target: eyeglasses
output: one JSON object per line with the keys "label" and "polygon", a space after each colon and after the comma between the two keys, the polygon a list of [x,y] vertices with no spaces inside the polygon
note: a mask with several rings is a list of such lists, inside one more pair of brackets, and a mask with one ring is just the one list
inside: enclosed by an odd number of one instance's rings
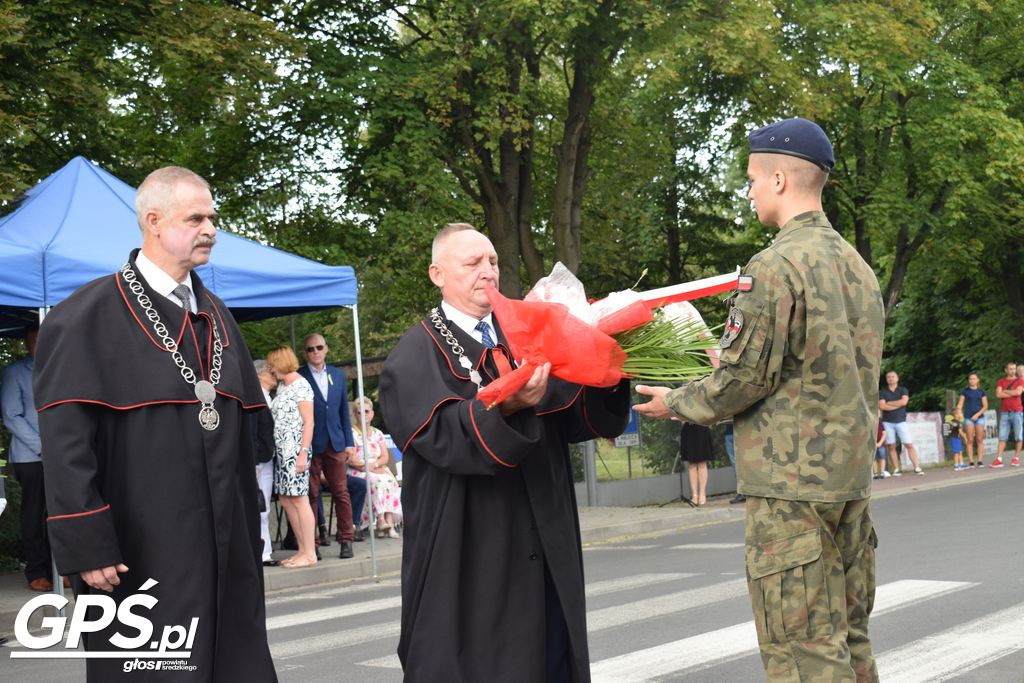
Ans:
{"label": "eyeglasses", "polygon": [[315,351],[321,351],[325,349],[325,345],[319,344],[321,345],[307,346],[305,350],[307,353],[311,353]]}

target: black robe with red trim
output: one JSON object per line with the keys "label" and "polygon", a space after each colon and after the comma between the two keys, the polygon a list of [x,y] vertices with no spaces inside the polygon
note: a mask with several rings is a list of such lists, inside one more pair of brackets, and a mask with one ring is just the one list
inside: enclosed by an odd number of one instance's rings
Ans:
{"label": "black robe with red trim", "polygon": [[[386,359],[380,381],[381,406],[386,425],[403,453],[402,501],[405,523],[403,554],[401,635],[398,650],[407,682],[520,682],[545,680],[545,564],[551,576],[568,630],[573,681],[589,681],[582,552],[568,443],[621,434],[629,418],[628,382],[611,389],[584,388],[551,378],[546,396],[538,406],[503,417],[498,407],[488,411],[475,396],[477,388],[428,318],[408,331]],[[446,324],[486,382],[498,375],[491,354],[511,355],[504,343],[489,351],[448,320]]]}
{"label": "black robe with red trim", "polygon": [[[39,417],[51,545],[60,574],[75,575],[80,571],[124,563],[129,569],[111,595],[119,604],[150,578],[159,583],[146,591],[159,601],[150,611],[138,606],[131,610],[153,622],[152,642],[159,640],[166,626],[188,626],[199,617],[188,665],[197,667],[194,672],[142,670],[124,672],[122,659],[87,659],[87,671],[91,681],[108,681],[123,676],[133,680],[276,681],[276,675],[267,645],[259,528],[249,412],[266,404],[241,332],[226,306],[191,275],[199,314],[190,314],[153,290],[138,276],[151,302],[196,377],[209,378],[213,342],[211,321],[215,319],[224,348],[215,404],[221,423],[215,431],[204,430],[197,419],[201,406],[120,273],[89,282],[52,310],[40,328],[35,366],[34,391]],[[87,650],[115,650],[108,640],[115,631],[132,638],[140,632],[115,620],[107,629],[86,636]],[[76,592],[97,592],[76,579]]]}

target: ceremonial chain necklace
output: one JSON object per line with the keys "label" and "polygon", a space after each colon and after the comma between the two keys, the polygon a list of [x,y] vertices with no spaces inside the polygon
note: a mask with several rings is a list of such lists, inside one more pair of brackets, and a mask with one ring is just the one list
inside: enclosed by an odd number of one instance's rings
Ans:
{"label": "ceremonial chain necklace", "polygon": [[220,417],[214,406],[216,395],[215,386],[220,378],[223,347],[215,320],[210,316],[214,340],[212,357],[210,363],[210,381],[196,379],[196,374],[187,364],[179,351],[178,346],[161,320],[130,264],[126,263],[121,269],[121,273],[135,297],[150,321],[163,346],[171,352],[173,360],[178,367],[184,380],[193,387],[195,396],[202,404],[198,418],[201,426],[208,431],[216,430],[219,425]]}
{"label": "ceremonial chain necklace", "polygon": [[460,366],[469,371],[470,380],[476,385],[478,392],[482,387],[482,379],[478,371],[474,369],[472,363],[464,354],[464,349],[458,342],[444,323],[437,308],[436,307],[431,310],[431,321],[455,354],[457,355]]}

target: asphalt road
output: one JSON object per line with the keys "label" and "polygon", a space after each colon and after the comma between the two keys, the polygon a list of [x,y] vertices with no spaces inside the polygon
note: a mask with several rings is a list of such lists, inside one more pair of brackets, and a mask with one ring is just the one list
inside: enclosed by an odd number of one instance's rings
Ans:
{"label": "asphalt road", "polygon": [[[879,588],[870,632],[883,681],[933,681],[937,680],[1024,683],[1024,477],[1000,477],[927,491],[917,491],[876,500],[872,509],[880,539],[877,570]],[[677,533],[585,548],[592,671],[595,681],[763,681],[743,575],[742,524],[733,522]],[[364,581],[314,590],[279,593],[268,598],[268,627],[281,682],[401,681],[395,649],[398,635],[399,597],[397,577],[376,582]],[[82,681],[82,662],[11,660],[2,656],[0,675],[4,680]]]}

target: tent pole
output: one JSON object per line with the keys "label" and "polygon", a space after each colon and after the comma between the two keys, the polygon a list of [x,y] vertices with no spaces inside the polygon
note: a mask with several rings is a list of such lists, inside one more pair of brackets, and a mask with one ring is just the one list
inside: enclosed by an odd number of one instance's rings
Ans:
{"label": "tent pole", "polygon": [[[360,429],[362,440],[362,450],[364,457],[367,490],[366,494],[365,505],[369,507],[371,562],[371,574],[374,579],[378,579],[378,571],[376,553],[376,522],[374,518],[370,480],[370,474],[372,466],[370,455],[367,429],[364,410],[359,410]],[[357,399],[361,399],[365,396],[363,380],[358,311],[358,304],[352,305],[357,378]],[[353,521],[356,525],[362,516],[360,511],[359,518]]]}

